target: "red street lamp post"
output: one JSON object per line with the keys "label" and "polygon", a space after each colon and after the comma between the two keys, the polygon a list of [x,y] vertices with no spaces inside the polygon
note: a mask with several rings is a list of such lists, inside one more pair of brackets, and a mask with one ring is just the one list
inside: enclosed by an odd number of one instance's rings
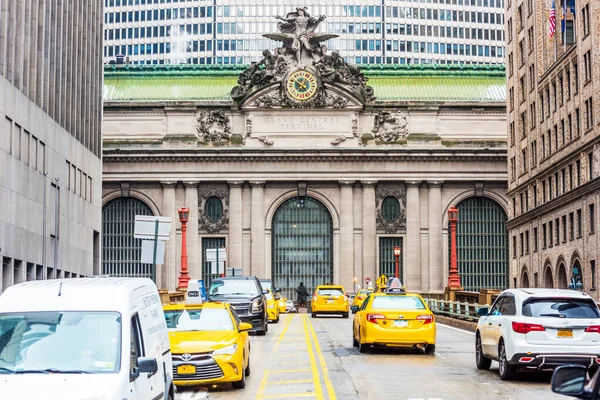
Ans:
{"label": "red street lamp post", "polygon": [[458,210],[455,206],[448,208],[448,214],[451,227],[451,251],[450,266],[450,270],[448,278],[448,284],[449,288],[460,288],[461,286],[460,278],[457,267],[457,259],[456,236],[456,226],[458,219]]}
{"label": "red street lamp post", "polygon": [[190,208],[179,208],[178,211],[179,217],[182,227],[182,243],[181,266],[181,270],[180,275],[178,279],[178,289],[187,289],[190,278],[188,274],[187,255],[187,243],[186,232],[187,228],[186,225],[188,221]]}
{"label": "red street lamp post", "polygon": [[394,250],[395,262],[395,277],[398,278],[399,278],[399,258],[401,253],[401,249],[399,246],[395,246],[393,252]]}

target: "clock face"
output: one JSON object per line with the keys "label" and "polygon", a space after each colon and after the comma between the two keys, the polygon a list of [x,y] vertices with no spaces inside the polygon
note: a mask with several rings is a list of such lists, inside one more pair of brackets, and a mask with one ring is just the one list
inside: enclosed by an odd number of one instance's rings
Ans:
{"label": "clock face", "polygon": [[289,77],[286,83],[286,87],[289,94],[294,100],[305,101],[313,97],[317,91],[318,85],[317,79],[311,72],[304,70],[299,70],[292,73]]}

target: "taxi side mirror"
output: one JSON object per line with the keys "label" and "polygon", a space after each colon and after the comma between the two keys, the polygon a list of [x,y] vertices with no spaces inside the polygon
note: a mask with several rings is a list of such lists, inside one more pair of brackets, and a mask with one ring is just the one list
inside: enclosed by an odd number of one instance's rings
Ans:
{"label": "taxi side mirror", "polygon": [[251,324],[249,323],[245,323],[243,322],[239,324],[239,328],[238,329],[240,332],[247,331],[251,330],[253,328]]}
{"label": "taxi side mirror", "polygon": [[357,312],[359,307],[357,306],[351,306],[350,309],[353,312],[351,313],[355,313]]}

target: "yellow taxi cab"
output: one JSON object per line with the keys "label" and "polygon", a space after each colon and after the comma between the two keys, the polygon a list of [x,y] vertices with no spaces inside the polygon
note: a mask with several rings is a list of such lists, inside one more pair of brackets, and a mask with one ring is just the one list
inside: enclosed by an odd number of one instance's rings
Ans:
{"label": "yellow taxi cab", "polygon": [[349,312],[349,308],[348,297],[345,292],[343,287],[338,285],[319,285],[316,289],[313,295],[311,303],[311,316],[315,318],[317,314],[342,314],[343,318],[348,318]]}
{"label": "yellow taxi cab", "polygon": [[424,349],[425,353],[430,354],[435,353],[436,328],[434,315],[420,295],[408,293],[401,287],[392,287],[384,291],[370,294],[365,300],[360,308],[352,307],[355,314],[353,324],[353,345],[358,348],[361,353],[367,352],[371,346],[389,346],[419,348]]}
{"label": "yellow taxi cab", "polygon": [[193,386],[211,384],[231,383],[234,389],[244,388],[246,384],[246,376],[250,376],[250,342],[247,331],[252,329],[252,325],[241,321],[232,309],[228,303],[212,302],[207,302],[200,305],[172,304],[163,307],[168,330],[173,362],[173,379],[176,386]]}
{"label": "yellow taxi cab", "polygon": [[362,289],[361,288],[356,294],[353,301],[352,306],[356,306],[359,308],[370,293],[372,293],[372,290]]}
{"label": "yellow taxi cab", "polygon": [[267,302],[267,318],[269,322],[273,322],[278,323],[279,321],[279,307],[278,302],[275,297],[272,291],[268,289],[265,295]]}
{"label": "yellow taxi cab", "polygon": [[282,298],[280,297],[277,301],[277,303],[280,315],[282,313],[286,313],[287,309],[286,303],[287,299],[288,298]]}

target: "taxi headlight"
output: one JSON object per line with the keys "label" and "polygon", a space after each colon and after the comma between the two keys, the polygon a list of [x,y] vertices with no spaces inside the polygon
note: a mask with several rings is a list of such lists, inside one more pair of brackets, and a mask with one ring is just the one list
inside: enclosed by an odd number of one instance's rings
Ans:
{"label": "taxi headlight", "polygon": [[252,304],[252,310],[253,312],[257,312],[262,310],[263,306],[262,302],[258,301],[254,301]]}
{"label": "taxi headlight", "polygon": [[237,344],[232,344],[234,345],[227,346],[220,349],[216,350],[211,354],[215,355],[230,355],[235,354],[235,353],[237,349]]}

